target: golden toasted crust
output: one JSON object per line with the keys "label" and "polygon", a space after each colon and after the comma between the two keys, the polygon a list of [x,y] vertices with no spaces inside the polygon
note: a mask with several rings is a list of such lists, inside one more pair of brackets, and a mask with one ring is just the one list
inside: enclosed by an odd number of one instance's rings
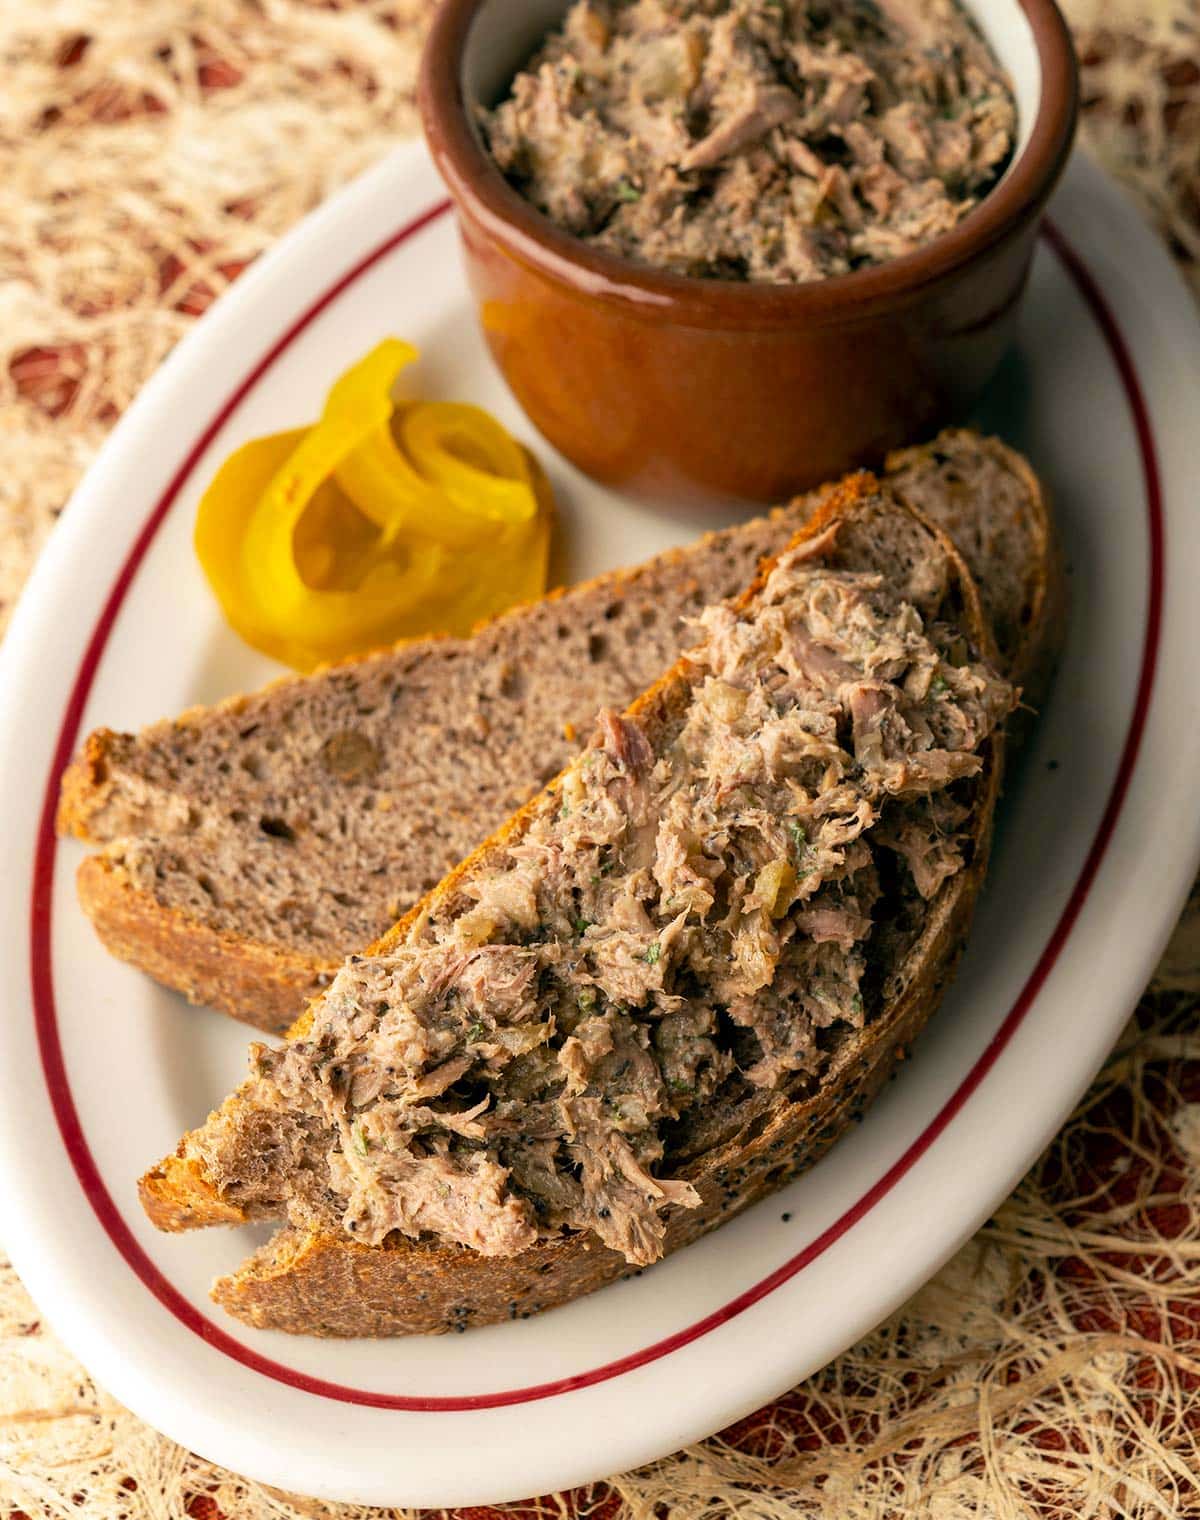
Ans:
{"label": "golden toasted crust", "polygon": [[[584,1234],[559,1238],[507,1259],[484,1258],[462,1247],[396,1240],[380,1248],[364,1248],[342,1237],[285,1230],[213,1289],[213,1297],[231,1313],[253,1324],[295,1333],[374,1336],[438,1332],[525,1314],[568,1301],[629,1271],[625,1261]],[[782,1097],[742,1133],[678,1171],[701,1192],[701,1208],[669,1211],[665,1251],[678,1249],[810,1166],[864,1110],[937,1005],[961,954],[976,894],[983,879],[1002,767],[1003,736],[986,746],[972,830],[970,862],[934,898],[921,936],[884,987],[885,1013],[839,1047],[817,1093],[801,1102]],[[184,1137],[175,1153],[141,1179],[141,1200],[156,1227],[175,1230],[228,1222],[229,1206],[203,1168],[203,1128]],[[506,844],[562,779],[554,779],[365,953],[383,954],[404,937],[418,913],[435,912],[484,856]],[[791,544],[817,536],[836,518],[850,518],[877,490],[875,479],[863,473],[836,486]],[[986,655],[994,652],[976,588],[960,556],[945,535],[925,524],[945,552],[958,584],[965,628]],[[652,726],[686,691],[686,656],[627,710]],[[775,562],[771,559],[736,604],[743,609],[756,596]],[[234,1093],[208,1123],[248,1100],[248,1088]],[[311,1005],[289,1033],[303,1036],[313,1016]]]}
{"label": "golden toasted crust", "polygon": [[56,821],[59,834],[73,834],[82,839],[89,839],[88,821],[103,796],[108,776],[108,759],[116,734],[108,728],[100,728],[87,736],[81,753],[72,761],[63,775]]}
{"label": "golden toasted crust", "polygon": [[173,1156],[139,1180],[139,1195],[144,1207],[159,1228],[171,1232],[188,1230],[200,1224],[242,1224],[249,1221],[244,1210],[215,1196],[202,1164],[193,1159]]}
{"label": "golden toasted crust", "polygon": [[336,972],[339,963],[323,961],[236,934],[215,930],[175,908],[163,906],[150,894],[133,886],[119,864],[103,855],[86,857],[78,868],[76,880],[79,900],[106,948],[116,956],[184,994],[191,1002],[224,1010],[274,1035],[284,1033],[305,1001],[317,994]]}

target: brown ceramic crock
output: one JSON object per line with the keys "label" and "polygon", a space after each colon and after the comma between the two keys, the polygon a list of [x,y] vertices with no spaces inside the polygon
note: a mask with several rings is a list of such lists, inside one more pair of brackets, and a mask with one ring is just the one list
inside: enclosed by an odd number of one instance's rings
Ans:
{"label": "brown ceramic crock", "polygon": [[1011,340],[1041,211],[1068,157],[1077,111],[1076,65],[1069,34],[1053,0],[975,0],[969,7],[1011,74],[1021,123],[1017,151],[1005,177],[957,227],[912,254],[848,275],[796,285],[691,278],[647,268],[587,246],[549,221],[507,183],[483,147],[474,119],[477,106],[495,104],[546,32],[562,18],[567,0],[442,0],[424,52],[418,96],[426,138],[456,206],[468,273],[489,348],[521,406],[548,440],[595,478],[646,497],[681,503],[776,499],[865,463],[968,412]]}

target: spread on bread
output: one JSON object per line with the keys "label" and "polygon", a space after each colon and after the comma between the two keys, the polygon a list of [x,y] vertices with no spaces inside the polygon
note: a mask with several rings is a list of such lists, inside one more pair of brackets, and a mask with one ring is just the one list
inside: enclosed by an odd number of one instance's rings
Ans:
{"label": "spread on bread", "polygon": [[913,251],[954,226],[997,182],[1012,154],[1017,119],[1012,91],[994,54],[956,0],[579,0],[514,82],[509,95],[480,122],[492,156],[515,187],[552,220],[598,248],[679,274],[795,283],[841,274]]}
{"label": "spread on bread", "polygon": [[[316,995],[279,1052],[259,1048],[248,1080],[140,1180],[140,1197],[154,1225],[172,1231],[271,1219],[281,1227],[211,1294],[246,1323],[299,1334],[374,1336],[463,1329],[560,1305],[695,1240],[811,1166],[865,1109],[939,1003],[962,947],[986,864],[1015,688],[1044,695],[1064,623],[1061,568],[1046,500],[1027,464],[996,441],[957,431],[889,458],[885,480],[856,475],[766,518],[505,615],[465,638],[408,643],[130,734],[94,733],[65,780],[59,825],[102,847],[79,870],[80,898],[109,949],[188,994],[278,1031],[304,994]],[[602,714],[587,750],[569,758],[598,708]],[[755,578],[756,559],[786,551]]]}
{"label": "spread on bread", "polygon": [[[464,639],[433,638],[404,644],[314,674],[292,677],[133,733],[95,731],[65,777],[59,824],[93,847],[77,876],[80,900],[107,949],[191,998],[281,1034],[348,955],[370,944],[579,750],[602,706],[621,710],[695,641],[689,618],[749,585],[759,560],[782,549],[820,500],[817,492],[775,513],[707,535],[685,547],[510,611]],[[1047,501],[1026,461],[995,439],[955,430],[889,459],[885,484],[952,534],[974,573],[999,646],[1002,671],[1037,709],[1052,649],[1060,580]]]}
{"label": "spread on bread", "polygon": [[251,645],[301,670],[406,637],[433,632],[466,633],[479,620],[541,594],[545,586],[552,503],[548,486],[535,461],[491,416],[474,406],[440,402],[395,403],[391,393],[399,372],[418,355],[411,345],[389,338],[343,374],[331,389],[317,424],[254,440],[231,454],[200,501],[195,530],[195,549],[228,621]]}
{"label": "spread on bread", "polygon": [[[369,1246],[424,1234],[490,1256],[512,1256],[561,1231],[589,1233],[636,1265],[663,1253],[666,1208],[699,1206],[696,1187],[661,1167],[669,1135],[699,1114],[817,1090],[839,1042],[882,1017],[890,993],[868,969],[881,936],[903,936],[972,858],[973,792],[989,738],[1013,706],[1014,694],[941,611],[950,598],[946,558],[900,560],[892,575],[828,562],[844,524],[835,520],[785,553],[744,605],[710,607],[699,620],[703,637],[644,711],[602,712],[594,740],[506,834],[430,897],[386,947],[347,961],[299,1034],[281,1049],[252,1049],[255,1165],[246,1173],[248,1135],[240,1124],[216,1124],[198,1140],[207,1173],[235,1199]],[[909,522],[866,481],[851,484],[882,522]],[[260,1154],[269,1133],[274,1176]]]}

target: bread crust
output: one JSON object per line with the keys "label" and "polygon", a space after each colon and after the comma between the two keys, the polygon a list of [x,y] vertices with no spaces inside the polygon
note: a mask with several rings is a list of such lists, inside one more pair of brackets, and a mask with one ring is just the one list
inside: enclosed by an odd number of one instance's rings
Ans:
{"label": "bread crust", "polygon": [[89,819],[102,803],[108,782],[108,758],[116,736],[113,730],[103,727],[88,734],[80,754],[71,761],[62,777],[56,820],[58,834],[71,834],[93,843],[88,830]]}
{"label": "bread crust", "polygon": [[77,897],[104,945],[112,954],[183,994],[191,1003],[214,1007],[272,1034],[283,1034],[295,1018],[296,1010],[328,984],[340,964],[309,957],[241,935],[221,932],[157,901],[152,894],[135,888],[119,865],[105,855],[85,857],[76,873]]}
{"label": "bread crust", "polygon": [[[508,1259],[485,1258],[463,1247],[396,1239],[369,1249],[343,1237],[286,1229],[212,1290],[214,1299],[232,1314],[262,1328],[333,1336],[374,1336],[440,1332],[526,1314],[567,1302],[630,1271],[624,1259],[582,1233],[547,1241]],[[986,865],[1003,764],[1004,738],[1000,733],[985,746],[972,824],[970,862],[931,901],[923,932],[885,984],[883,1014],[840,1046],[815,1094],[798,1101],[783,1093],[728,1141],[672,1173],[693,1182],[702,1199],[699,1209],[667,1211],[666,1253],[687,1244],[812,1165],[867,1107],[939,1002],[957,965]],[[176,1151],[143,1177],[138,1190],[149,1218],[160,1229],[175,1230],[246,1220],[248,1214],[226,1200],[204,1170],[200,1129],[184,1137]],[[365,953],[385,954],[405,936],[416,918],[452,896],[465,875],[521,832],[533,811],[562,784],[557,776]],[[896,507],[921,523],[944,551],[962,603],[962,625],[986,658],[995,655],[975,583],[952,541],[910,507]],[[877,491],[875,478],[861,473],[839,484],[791,541],[793,546],[817,536],[837,518],[851,518]],[[673,701],[686,700],[686,656],[626,710],[652,727]],[[774,563],[770,558],[735,605],[743,610],[760,591]],[[209,1120],[210,1124],[249,1100],[239,1088]],[[289,1032],[290,1039],[304,1035],[313,1017],[311,1005]]]}

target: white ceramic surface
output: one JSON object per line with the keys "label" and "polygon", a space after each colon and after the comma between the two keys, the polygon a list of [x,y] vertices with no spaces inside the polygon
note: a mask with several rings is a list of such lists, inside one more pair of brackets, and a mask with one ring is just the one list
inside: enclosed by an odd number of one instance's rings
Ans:
{"label": "white ceramic surface", "polygon": [[[8,970],[0,1043],[0,1236],[47,1317],[102,1383],[146,1420],[207,1457],[281,1487],[322,1496],[421,1506],[495,1501],[555,1489],[653,1458],[742,1416],[825,1362],[903,1301],[972,1232],[1053,1134],[1120,1030],[1170,930],[1200,853],[1194,781],[1200,756],[1200,706],[1193,657],[1200,631],[1196,440],[1200,433],[1200,333],[1191,301],[1156,242],[1098,170],[1077,159],[1052,206],[1066,249],[1041,243],[1017,347],[988,396],[980,420],[1029,452],[1058,499],[1075,593],[1070,643],[1049,709],[1007,788],[990,882],[959,981],[899,1077],[864,1122],[811,1173],[699,1244],[647,1273],[545,1317],[434,1340],[334,1343],[255,1332],[224,1318],[205,1297],[210,1277],[237,1264],[257,1238],[252,1230],[160,1237],[141,1218],[133,1180],[241,1076],[247,1031],[156,987],[101,952],[73,897],[74,845],[52,846],[46,827],[55,764],[95,724],[126,728],[251,685],[275,672],[223,627],[189,547],[195,500],[219,459],[244,439],[312,417],[331,378],[388,331],[421,344],[420,391],[483,403],[526,437],[530,432],[489,365],[472,319],[449,217],[422,219],[441,194],[421,149],[409,148],[348,189],[254,267],[178,349],[120,424],[44,554],[0,654],[0,833],[5,841],[0,954]],[[571,578],[686,540],[706,523],[636,509],[590,484],[535,440],[560,495]],[[1145,449],[1139,447],[1130,386],[1145,399]],[[417,227],[355,275],[373,250],[411,224]],[[153,534],[146,523],[172,484],[177,490]],[[290,341],[300,315],[325,303]]]}

